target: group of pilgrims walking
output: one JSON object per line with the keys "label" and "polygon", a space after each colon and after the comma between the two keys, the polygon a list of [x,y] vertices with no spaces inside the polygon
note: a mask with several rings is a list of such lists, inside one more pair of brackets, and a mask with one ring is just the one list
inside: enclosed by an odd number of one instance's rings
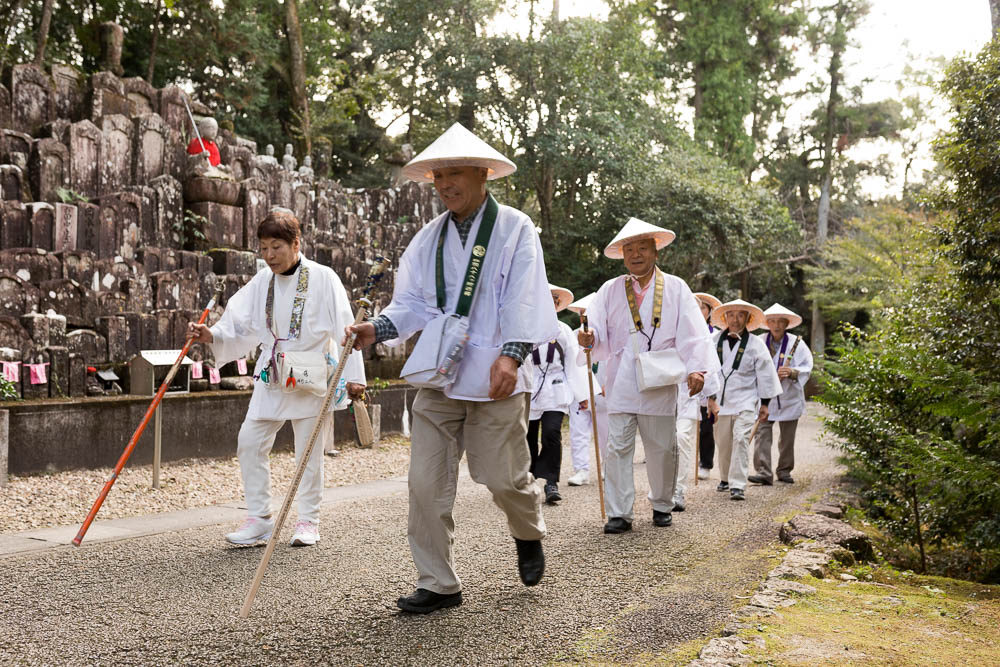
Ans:
{"label": "group of pilgrims walking", "polygon": [[[685,506],[689,474],[705,480],[718,470],[718,490],[737,502],[746,498],[747,484],[793,483],[794,438],[813,358],[800,336],[789,333],[803,318],[776,303],[766,311],[739,299],[724,304],[710,294],[693,293],[685,281],[656,267],[657,252],[675,240],[671,231],[631,217],[604,250],[605,257],[623,262],[624,273],[576,302],[571,291],[548,282],[539,235],[527,214],[496,201],[486,184],[515,172],[515,164],[457,123],[403,168],[404,177],[433,184],[447,210],[418,231],[398,260],[391,302],[375,317],[355,324],[348,295],[335,271],[302,257],[300,224],[289,210],[275,209],[258,226],[261,255],[268,266],[231,298],[216,325],[189,324],[190,338],[211,345],[218,364],[258,350],[252,396],[236,447],[249,514],[241,526],[224,537],[232,544],[249,545],[270,539],[274,529],[268,457],[280,426],[291,420],[298,460],[319,417],[327,387],[321,380],[352,339],[355,351],[380,342],[395,347],[420,334],[400,374],[418,389],[412,408],[408,540],[417,575],[415,591],[396,600],[399,609],[420,614],[462,603],[462,584],[455,570],[453,508],[463,454],[473,480],[487,487],[508,521],[520,578],[526,587],[539,584],[545,569],[543,504],[559,504],[563,419],[568,414],[573,473],[567,485],[603,484],[604,534],[632,531],[636,513],[633,461],[637,433],[644,449],[653,527],[668,527]],[[291,541],[293,547],[317,544],[323,483],[322,446],[311,453],[296,497],[298,514]],[[351,353],[341,375],[330,410],[343,409],[364,394],[366,380],[361,355]],[[556,316],[569,308],[590,324],[574,331]],[[778,461],[772,472],[771,449],[774,424],[779,428]]]}

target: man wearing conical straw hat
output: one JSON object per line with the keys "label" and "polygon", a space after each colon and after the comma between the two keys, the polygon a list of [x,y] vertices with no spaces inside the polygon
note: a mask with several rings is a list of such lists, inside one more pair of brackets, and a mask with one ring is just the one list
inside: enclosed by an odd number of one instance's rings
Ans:
{"label": "man wearing conical straw hat", "polygon": [[[709,411],[709,400],[703,397],[700,403],[700,417],[698,439],[699,456],[698,478],[705,480],[709,479],[715,456],[714,429],[715,418]],[[696,291],[695,296],[699,301],[699,305],[710,333],[714,333],[716,329],[711,323],[711,315],[713,310],[721,305],[721,301],[716,297],[710,294]]]}
{"label": "man wearing conical straw hat", "polygon": [[712,323],[721,330],[712,336],[721,366],[717,406],[710,406],[710,410],[718,409],[715,427],[715,441],[718,451],[720,482],[716,490],[722,492],[729,491],[731,500],[744,500],[750,461],[750,438],[755,421],[765,422],[768,416],[769,402],[782,391],[779,379],[764,342],[749,332],[764,326],[764,314],[758,307],[738,298],[713,310]]}
{"label": "man wearing conical straw hat", "polygon": [[533,387],[531,364],[524,362],[534,346],[553,340],[559,333],[553,301],[539,296],[549,293],[540,241],[530,218],[521,212],[497,203],[486,187],[488,181],[511,174],[516,165],[462,126],[456,123],[402,169],[402,175],[418,182],[432,182],[448,211],[419,230],[399,260],[391,303],[372,321],[347,328],[358,335],[357,348],[379,342],[397,346],[418,331],[422,334],[403,368],[402,376],[419,389],[414,403],[409,486],[408,538],[418,575],[415,592],[396,601],[401,610],[423,614],[462,603],[461,583],[455,571],[452,547],[454,532],[453,508],[460,460],[465,452],[472,479],[486,485],[505,516],[516,546],[518,572],[524,585],[537,585],[545,569],[541,543],[546,531],[540,508],[544,495],[529,470],[530,458],[526,443],[527,405],[524,394]]}
{"label": "man wearing conical straw hat", "polygon": [[[585,369],[584,380],[590,372],[594,390],[594,405],[590,405],[589,399],[573,406],[569,414],[569,424],[571,457],[574,473],[567,481],[570,486],[582,486],[590,483],[590,463],[593,450],[593,417],[590,410],[595,410],[598,434],[598,445],[602,458],[606,457],[607,427],[607,404],[603,384],[605,377],[606,362],[593,362],[593,368]],[[596,293],[592,293],[568,305],[569,309],[583,316]],[[581,349],[576,360],[578,365],[586,367],[586,356]]]}
{"label": "man wearing conical straw hat", "polygon": [[691,291],[682,279],[659,271],[655,264],[658,251],[674,240],[675,234],[632,217],[603,251],[606,257],[623,260],[626,274],[608,281],[600,288],[587,310],[591,331],[577,333],[582,347],[593,349],[592,359],[607,360],[608,444],[605,466],[605,502],[608,519],[603,532],[617,535],[633,528],[635,491],[633,475],[633,460],[636,431],[640,433],[645,451],[654,526],[671,526],[677,461],[676,422],[677,385],[685,379],[694,395],[702,390],[705,374],[717,372],[719,366],[711,346],[711,341]]}
{"label": "man wearing conical straw hat", "polygon": [[795,328],[802,323],[802,317],[776,302],[764,312],[768,331],[759,336],[767,347],[781,381],[782,393],[770,404],[767,421],[760,423],[756,439],[754,453],[754,466],[756,473],[747,479],[752,483],[769,485],[773,483],[771,460],[771,449],[773,437],[773,425],[777,423],[780,430],[778,448],[779,458],[775,472],[779,482],[794,483],[791,474],[794,467],[794,441],[798,421],[804,411],[805,403],[804,388],[812,370],[813,360],[811,352],[800,336],[787,333],[787,329]]}
{"label": "man wearing conical straw hat", "polygon": [[[559,322],[559,336],[531,352],[531,362],[534,368],[534,387],[531,397],[527,439],[531,460],[531,472],[536,478],[545,480],[545,503],[554,504],[562,499],[558,489],[559,476],[562,460],[562,448],[561,433],[564,416],[569,413],[572,406],[588,402],[588,387],[584,368],[576,363],[579,350],[575,335],[566,323]],[[564,288],[549,284],[556,312],[566,309],[573,300],[572,292]],[[541,447],[539,447],[539,431],[541,436]]]}

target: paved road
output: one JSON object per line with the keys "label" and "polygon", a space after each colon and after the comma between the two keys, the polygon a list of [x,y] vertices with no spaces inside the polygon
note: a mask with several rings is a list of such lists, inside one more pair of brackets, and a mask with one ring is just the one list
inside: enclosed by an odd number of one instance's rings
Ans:
{"label": "paved road", "polygon": [[541,585],[527,590],[518,581],[513,543],[486,489],[465,479],[458,491],[456,553],[465,593],[464,605],[422,617],[398,613],[393,603],[398,595],[410,592],[415,578],[405,536],[407,498],[396,483],[383,494],[360,494],[323,504],[322,541],[316,548],[293,549],[283,544],[277,549],[249,620],[238,619],[238,611],[263,549],[229,547],[220,539],[224,526],[206,525],[164,533],[0,557],[0,664],[474,664],[638,661],[692,639],[714,635],[739,600],[768,570],[767,550],[776,542],[779,523],[835,482],[834,451],[817,442],[818,421],[812,416],[800,425],[796,485],[749,489],[747,502],[737,503],[714,491],[715,479],[688,491],[689,511],[675,515],[673,528],[653,528],[643,465],[635,466],[639,498],[634,532],[618,536],[602,535],[596,487],[564,488],[565,502],[545,510],[550,535],[545,542],[548,569]]}

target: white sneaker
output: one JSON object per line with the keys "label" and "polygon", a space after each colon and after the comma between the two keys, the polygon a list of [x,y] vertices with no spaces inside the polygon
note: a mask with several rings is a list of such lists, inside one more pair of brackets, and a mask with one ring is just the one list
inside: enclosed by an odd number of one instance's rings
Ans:
{"label": "white sneaker", "polygon": [[709,479],[711,471],[710,469],[703,468],[699,468],[698,473],[698,479],[705,480]]}
{"label": "white sneaker", "polygon": [[229,533],[225,535],[225,539],[232,544],[243,545],[251,545],[261,541],[265,541],[269,539],[273,530],[273,519],[265,519],[251,516],[246,518],[240,527],[234,532]]}
{"label": "white sneaker", "polygon": [[589,471],[585,470],[579,470],[572,476],[568,478],[567,483],[571,486],[580,486],[589,484]]}
{"label": "white sneaker", "polygon": [[320,535],[318,529],[318,525],[308,521],[298,521],[295,526],[293,535],[290,544],[293,546],[311,546],[316,544],[320,539]]}

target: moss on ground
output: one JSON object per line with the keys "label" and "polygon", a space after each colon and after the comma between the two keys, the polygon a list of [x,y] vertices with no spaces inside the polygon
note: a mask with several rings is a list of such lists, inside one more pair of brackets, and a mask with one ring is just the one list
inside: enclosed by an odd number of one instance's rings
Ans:
{"label": "moss on ground", "polygon": [[743,631],[745,637],[761,636],[766,640],[764,649],[750,649],[749,653],[756,664],[781,665],[834,665],[857,664],[902,665],[981,665],[1000,664],[1000,587],[939,577],[920,576],[865,565],[844,571],[859,577],[858,581],[844,582],[838,578],[806,581],[817,588],[817,595],[799,599],[796,605],[780,610],[780,619],[762,619],[756,630]]}

